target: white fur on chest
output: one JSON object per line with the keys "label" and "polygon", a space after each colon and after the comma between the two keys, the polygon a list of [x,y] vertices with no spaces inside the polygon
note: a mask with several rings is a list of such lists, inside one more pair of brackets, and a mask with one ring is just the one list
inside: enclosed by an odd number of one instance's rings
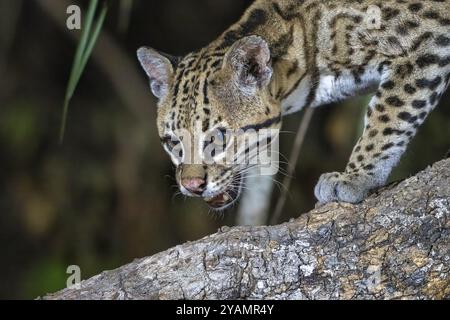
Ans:
{"label": "white fur on chest", "polygon": [[308,96],[315,84],[317,87],[316,95],[314,100],[311,104],[311,107],[315,107],[329,103],[340,101],[364,93],[375,90],[380,82],[381,78],[376,68],[368,68],[364,73],[360,75],[360,82],[356,82],[355,78],[350,71],[343,72],[338,78],[333,75],[322,75],[319,80],[319,83],[313,84],[309,78],[303,79],[294,91],[286,98],[282,102],[282,106],[283,114],[288,114],[299,111],[305,106]]}

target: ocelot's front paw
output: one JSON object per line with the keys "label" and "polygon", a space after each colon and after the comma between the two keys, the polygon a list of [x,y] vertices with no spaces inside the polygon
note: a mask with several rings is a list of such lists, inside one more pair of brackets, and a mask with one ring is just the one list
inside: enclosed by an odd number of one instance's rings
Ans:
{"label": "ocelot's front paw", "polygon": [[368,194],[370,190],[374,187],[373,182],[373,177],[364,174],[348,173],[342,173],[335,172],[324,174],[321,176],[315,188],[315,195],[320,203],[326,203],[336,201],[340,202],[357,203],[362,201]]}

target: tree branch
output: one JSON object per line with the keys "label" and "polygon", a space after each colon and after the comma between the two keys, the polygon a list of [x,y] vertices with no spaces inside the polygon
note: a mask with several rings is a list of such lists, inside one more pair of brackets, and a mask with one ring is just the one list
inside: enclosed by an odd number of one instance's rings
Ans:
{"label": "tree branch", "polygon": [[112,271],[107,271],[82,282],[79,288],[70,288],[44,297],[44,299],[270,299],[369,299],[428,298],[435,299],[450,298],[450,158],[439,162],[405,181],[391,185],[378,192],[359,205],[333,203],[319,207],[291,222],[271,227],[249,227],[223,228],[217,233],[194,242],[186,243],[150,257],[140,259]]}

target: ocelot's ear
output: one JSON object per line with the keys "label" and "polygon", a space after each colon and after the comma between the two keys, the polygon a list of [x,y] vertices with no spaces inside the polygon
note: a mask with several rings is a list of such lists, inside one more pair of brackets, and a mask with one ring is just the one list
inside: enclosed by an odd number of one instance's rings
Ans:
{"label": "ocelot's ear", "polygon": [[232,68],[236,74],[239,85],[245,88],[252,88],[263,87],[269,84],[272,74],[271,59],[271,55],[269,47],[266,41],[258,36],[254,35],[245,37],[235,42],[228,51],[225,58],[225,64],[232,67]]}
{"label": "ocelot's ear", "polygon": [[137,56],[140,63],[150,80],[150,86],[153,94],[160,99],[168,93],[168,87],[176,66],[180,59],[157,51],[151,48],[146,47],[142,47],[137,50]]}

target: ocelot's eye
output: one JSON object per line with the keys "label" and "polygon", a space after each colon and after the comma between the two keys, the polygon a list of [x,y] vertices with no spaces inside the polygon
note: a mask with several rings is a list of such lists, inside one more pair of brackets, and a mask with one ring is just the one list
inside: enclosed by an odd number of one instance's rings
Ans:
{"label": "ocelot's eye", "polygon": [[231,138],[228,134],[227,130],[224,128],[216,128],[208,133],[205,138],[203,143],[204,153],[204,158],[213,158],[225,152],[228,146],[229,142]]}
{"label": "ocelot's eye", "polygon": [[222,151],[226,149],[229,138],[228,136],[227,138],[227,130],[224,128],[217,128],[207,135],[205,140],[204,141],[203,145],[204,149],[213,143],[215,148],[222,148]]}
{"label": "ocelot's eye", "polygon": [[170,151],[176,147],[181,142],[176,137],[170,136],[165,136],[162,140],[162,142],[167,148]]}
{"label": "ocelot's eye", "polygon": [[162,138],[161,141],[167,152],[171,153],[175,156],[178,157],[182,157],[183,152],[182,154],[181,140],[174,136],[167,135]]}
{"label": "ocelot's eye", "polygon": [[219,140],[219,141],[224,142],[226,142],[227,136],[227,130],[224,128],[219,128],[215,131],[217,131],[217,136]]}

